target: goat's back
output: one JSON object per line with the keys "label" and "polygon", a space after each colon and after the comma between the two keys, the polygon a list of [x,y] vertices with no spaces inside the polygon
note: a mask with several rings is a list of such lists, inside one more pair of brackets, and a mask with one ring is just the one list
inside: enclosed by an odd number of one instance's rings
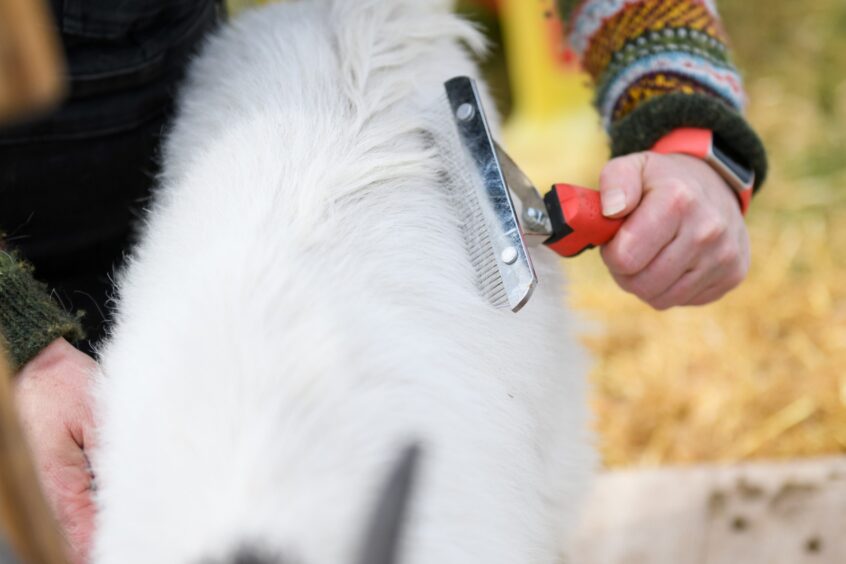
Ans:
{"label": "goat's back", "polygon": [[432,128],[453,126],[435,118],[444,79],[477,71],[458,41],[480,44],[475,31],[452,15],[421,2],[339,0],[277,5],[247,14],[210,40],[193,66],[183,92],[179,115],[167,143],[161,188],[128,271],[121,276],[117,326],[103,353],[99,396],[102,450],[97,460],[100,511],[95,554],[99,563],[190,563],[206,557],[224,562],[242,546],[256,546],[291,563],[350,563],[378,486],[402,446],[413,441],[423,445],[422,479],[415,493],[404,549],[406,564],[551,562],[593,458],[587,443],[582,358],[570,335],[556,263],[547,252],[535,253],[541,284],[532,302],[518,315],[494,309],[478,295],[441,158],[432,143]]}

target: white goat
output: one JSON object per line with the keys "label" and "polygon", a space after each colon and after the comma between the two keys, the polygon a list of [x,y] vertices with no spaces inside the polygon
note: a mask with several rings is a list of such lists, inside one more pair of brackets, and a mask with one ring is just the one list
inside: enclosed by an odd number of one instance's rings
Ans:
{"label": "white goat", "polygon": [[436,147],[432,147],[432,127],[454,127],[435,118],[445,79],[479,73],[462,44],[480,52],[484,40],[442,0],[318,0],[274,5],[245,14],[213,36],[193,65],[182,93],[179,113],[165,147],[163,178],[141,242],[120,282],[118,324],[104,348],[98,391],[101,450],[96,462],[99,511],[94,560],[99,564],[237,562],[351,563],[380,485],[404,444],[422,445],[420,472],[402,542],[401,564],[511,564],[555,562],[595,462],[587,422],[583,357],[572,335],[557,262],[547,249],[534,253],[541,284],[530,304],[518,314],[494,309],[479,295],[449,191]]}

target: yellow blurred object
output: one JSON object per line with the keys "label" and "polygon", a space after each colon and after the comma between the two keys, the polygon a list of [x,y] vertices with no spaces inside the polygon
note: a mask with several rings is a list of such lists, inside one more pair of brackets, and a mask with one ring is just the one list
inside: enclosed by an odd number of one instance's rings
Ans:
{"label": "yellow blurred object", "polygon": [[562,40],[553,0],[530,2],[519,0],[502,0],[500,10],[506,59],[515,108],[502,133],[508,150],[542,192],[546,192],[554,181],[591,185],[596,183],[596,174],[607,151],[605,138],[596,113],[590,105],[591,93],[587,76],[562,60]]}
{"label": "yellow blurred object", "polygon": [[565,61],[563,56],[565,47],[560,22],[557,17],[553,0],[542,0],[538,2],[527,2],[519,0],[505,0],[500,3],[500,14],[503,31],[507,64],[511,83],[512,94],[515,100],[515,111],[521,118],[539,121],[545,121],[566,112],[583,111],[589,104],[591,94],[586,75],[579,73],[575,63]]}

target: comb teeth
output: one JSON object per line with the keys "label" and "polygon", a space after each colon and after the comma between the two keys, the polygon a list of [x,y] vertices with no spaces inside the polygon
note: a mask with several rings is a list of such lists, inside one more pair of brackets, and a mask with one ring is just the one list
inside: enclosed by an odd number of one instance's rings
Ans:
{"label": "comb teeth", "polygon": [[446,182],[450,190],[456,212],[460,220],[469,260],[477,275],[477,284],[480,294],[497,308],[507,308],[516,312],[529,300],[537,280],[502,171],[497,159],[495,147],[475,83],[468,77],[457,77],[445,83],[447,100],[435,114],[438,122],[432,129]]}
{"label": "comb teeth", "polygon": [[500,272],[493,244],[491,240],[485,216],[478,198],[473,189],[473,182],[466,167],[459,166],[452,169],[456,175],[452,180],[453,199],[461,221],[461,226],[469,259],[477,275],[477,286],[481,295],[497,308],[505,309],[510,307],[506,288]]}

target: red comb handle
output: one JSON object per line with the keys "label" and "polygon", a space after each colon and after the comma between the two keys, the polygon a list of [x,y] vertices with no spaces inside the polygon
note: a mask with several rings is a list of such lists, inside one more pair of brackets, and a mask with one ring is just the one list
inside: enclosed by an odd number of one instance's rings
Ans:
{"label": "red comb handle", "polygon": [[586,250],[606,243],[612,239],[623,223],[623,219],[609,219],[602,215],[600,196],[598,191],[567,184],[556,184],[544,199],[553,227],[553,236],[544,243],[561,256],[568,257],[575,256]]}

